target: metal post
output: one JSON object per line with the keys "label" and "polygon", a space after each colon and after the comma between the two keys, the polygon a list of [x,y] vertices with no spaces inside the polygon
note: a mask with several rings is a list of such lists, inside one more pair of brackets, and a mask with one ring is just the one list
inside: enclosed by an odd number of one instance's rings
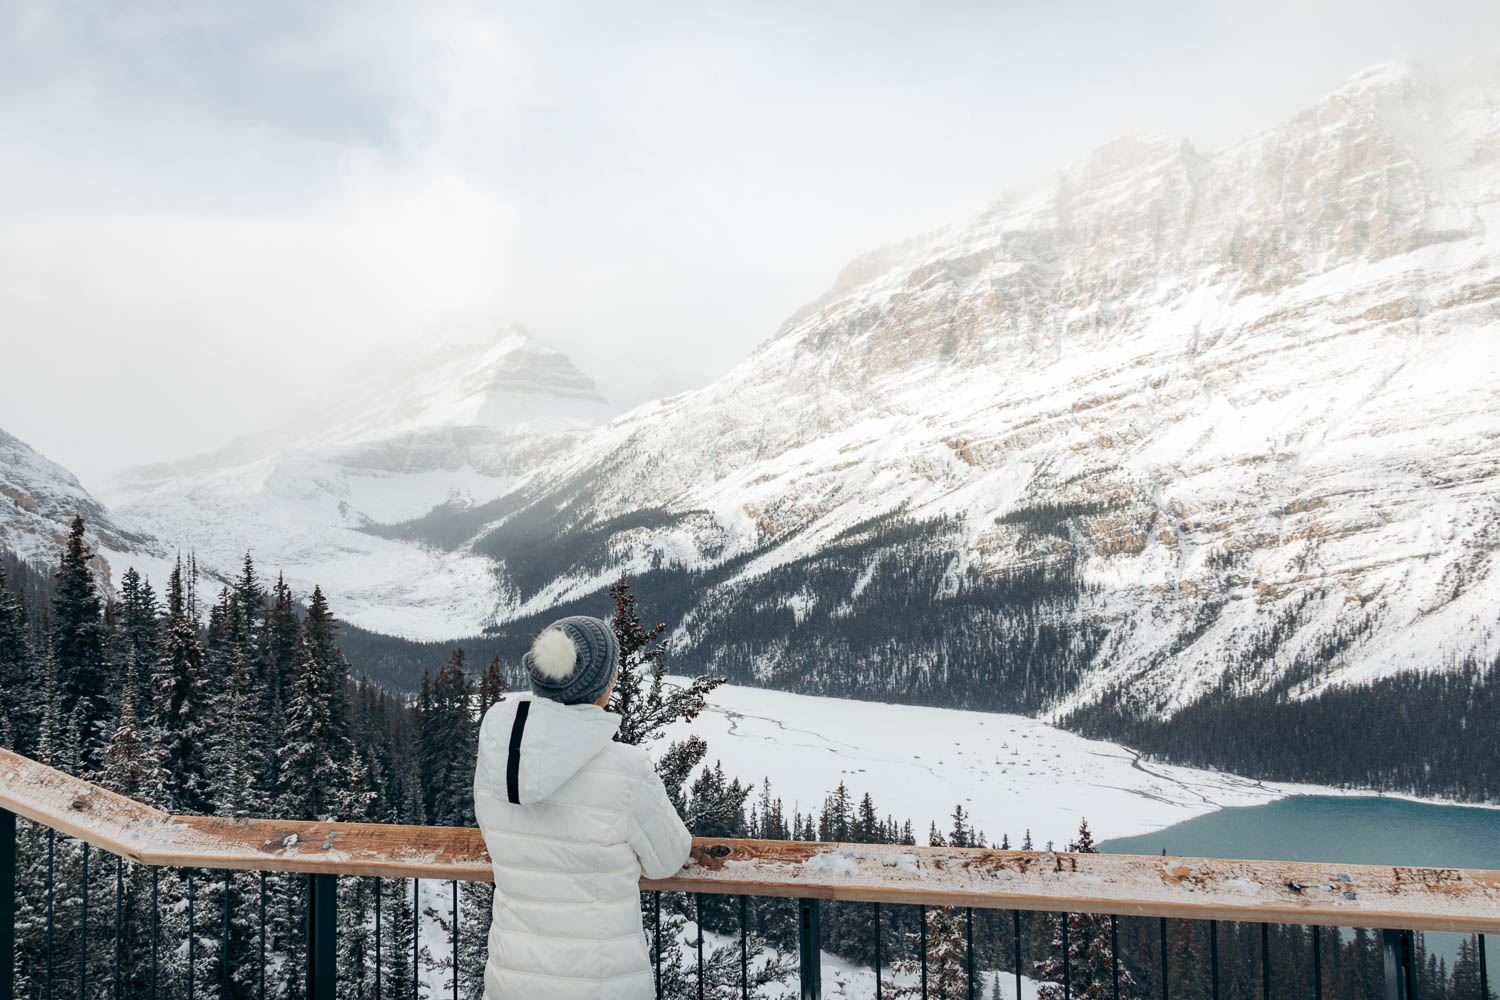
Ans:
{"label": "metal post", "polygon": [[88,922],[90,845],[85,841],[82,846],[81,897],[79,974],[79,1000],[88,1000]]}
{"label": "metal post", "polygon": [[1164,916],[1159,922],[1160,938],[1160,959],[1161,979],[1160,990],[1161,1000],[1169,1000],[1168,932],[1167,921]]}
{"label": "metal post", "polygon": [[1481,1000],[1489,1000],[1489,992],[1485,937],[1482,933],[1475,936],[1479,960],[1479,972],[1481,991]]}
{"label": "metal post", "polygon": [[1321,927],[1313,924],[1312,930],[1314,993],[1314,1000],[1323,1000]]}
{"label": "metal post", "polygon": [[15,910],[17,854],[16,816],[8,810],[0,809],[0,1000],[14,1000],[15,970]]}
{"label": "metal post", "polygon": [[966,992],[967,1000],[975,1000],[975,971],[973,937],[973,908],[965,908],[965,923],[966,949],[965,964],[967,988]]}
{"label": "metal post", "polygon": [[1412,954],[1412,932],[1386,929],[1382,934],[1383,971],[1385,1000],[1415,1000]]}
{"label": "metal post", "polygon": [[1021,935],[1021,921],[1020,910],[1013,911],[1013,926],[1015,961],[1014,980],[1016,1000],[1022,1000],[1022,970]]}
{"label": "metal post", "polygon": [[1069,930],[1069,914],[1063,913],[1061,925],[1062,947],[1061,957],[1062,963],[1064,1000],[1071,1000],[1072,993],[1071,986],[1071,972]]}
{"label": "metal post", "polygon": [[1110,933],[1111,975],[1112,979],[1111,994],[1112,1000],[1120,1000],[1119,975],[1120,970],[1118,936],[1118,917],[1114,914],[1110,914]]}
{"label": "metal post", "polygon": [[1210,921],[1211,983],[1211,1000],[1220,1000],[1219,950],[1218,939],[1218,921]]}
{"label": "metal post", "polygon": [[336,1000],[336,924],[337,876],[330,874],[308,874],[306,933],[308,1000]]}
{"label": "metal post", "polygon": [[1262,976],[1262,1000],[1270,1000],[1271,994],[1271,965],[1269,939],[1269,924],[1261,923],[1261,954]]}
{"label": "metal post", "polygon": [[378,877],[374,881],[374,894],[375,904],[374,908],[375,950],[374,979],[375,1000],[382,1000],[382,879]]}
{"label": "metal post", "polygon": [[817,899],[804,898],[798,900],[799,916],[799,933],[801,1000],[821,1000],[820,934],[819,908]]}
{"label": "metal post", "polygon": [[701,920],[701,894],[694,893],[694,914],[696,945],[696,974],[697,1000],[704,1000],[704,990],[703,949],[704,939],[703,926]]}

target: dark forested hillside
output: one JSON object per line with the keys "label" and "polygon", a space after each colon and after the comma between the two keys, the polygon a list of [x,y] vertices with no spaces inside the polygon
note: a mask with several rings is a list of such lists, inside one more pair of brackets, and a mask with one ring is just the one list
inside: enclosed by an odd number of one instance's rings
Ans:
{"label": "dark forested hillside", "polygon": [[1283,691],[1238,696],[1222,690],[1165,719],[1138,714],[1125,691],[1112,690],[1098,703],[1070,714],[1062,723],[1088,736],[1117,740],[1174,762],[1218,767],[1261,778],[1363,788],[1472,801],[1500,801],[1500,661],[1483,664],[1469,661],[1443,672],[1401,674],[1366,685],[1331,688],[1309,698],[1293,700]]}

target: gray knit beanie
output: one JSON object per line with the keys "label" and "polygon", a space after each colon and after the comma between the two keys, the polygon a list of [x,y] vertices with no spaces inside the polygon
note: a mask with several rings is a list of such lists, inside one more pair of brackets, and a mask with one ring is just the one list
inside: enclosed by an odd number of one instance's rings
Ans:
{"label": "gray knit beanie", "polygon": [[616,675],[619,658],[618,642],[609,623],[600,619],[586,616],[570,616],[554,622],[539,634],[523,661],[529,673],[533,693],[537,696],[569,705],[596,702],[608,690]]}

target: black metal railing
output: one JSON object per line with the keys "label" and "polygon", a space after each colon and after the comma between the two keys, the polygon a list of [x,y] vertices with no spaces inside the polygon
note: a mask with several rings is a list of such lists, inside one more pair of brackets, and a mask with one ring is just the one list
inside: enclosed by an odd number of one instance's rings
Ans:
{"label": "black metal railing", "polygon": [[[362,878],[328,873],[292,875],[259,871],[236,889],[236,872],[142,865],[33,823],[28,832],[11,812],[0,810],[0,1000],[19,997],[16,959],[18,902],[23,892],[41,900],[30,916],[41,918],[42,950],[28,970],[27,993],[42,999],[110,996],[267,997],[271,923],[267,916],[276,893],[300,892],[302,921],[290,953],[302,953],[301,991],[310,1000],[334,1000],[338,975],[338,910],[341,879]],[[484,927],[464,930],[459,879],[452,880],[447,927],[451,956],[446,964],[423,951],[424,917],[422,879],[410,879],[410,893],[387,894],[384,878],[374,883],[374,996],[385,996],[390,950],[411,947],[410,983],[400,983],[402,996],[460,998],[461,934],[484,934]],[[728,908],[737,938],[738,994],[746,1000],[752,995],[751,953],[754,919],[776,906],[794,907],[800,990],[804,999],[822,997],[821,924],[824,902],[815,898],[776,899],[740,894]],[[1100,994],[1099,971],[1073,955],[1070,916],[1013,910],[1006,921],[991,909],[989,937],[1012,947],[1001,963],[987,962],[991,976],[1008,964],[1008,992],[1021,1000],[1029,956],[1022,923],[1049,920],[1061,938],[1061,964],[1054,978],[1063,998]],[[1324,951],[1329,938],[1317,924],[1297,936],[1311,953],[1294,963],[1305,979],[1296,981],[1272,959],[1289,952],[1272,946],[1273,923],[1235,924],[1236,955],[1243,960],[1247,936],[1259,960],[1251,975],[1260,1000],[1324,996]],[[901,937],[912,938],[905,960],[916,981],[906,984],[914,996],[938,995],[929,978],[934,943],[929,938],[931,908],[927,904],[833,903],[847,913],[862,907],[873,929],[875,990],[878,997],[891,984],[886,939],[897,917],[904,921]],[[1154,924],[1155,965],[1150,985],[1138,982],[1130,995],[1172,1000],[1174,934],[1201,934],[1184,922],[1108,914],[1108,997],[1122,999],[1122,924],[1134,920],[1134,940],[1146,941]],[[658,995],[662,995],[665,951],[686,944],[692,951],[690,995],[705,996],[704,896],[701,892],[673,894],[675,911],[694,919],[690,941],[663,940],[664,891],[656,889],[645,896]],[[1422,936],[1411,931],[1379,931],[1379,976],[1361,972],[1388,1000],[1416,1000]],[[1222,974],[1221,931],[1226,921],[1204,920],[1208,950],[1196,979],[1202,997],[1247,996],[1243,988],[1230,989]],[[247,950],[256,960],[255,975],[232,984],[231,952],[235,913],[244,907],[255,913],[255,936]],[[961,907],[963,990],[966,1000],[979,1000],[982,979],[976,948],[976,907]],[[185,940],[166,942],[162,925],[164,872],[174,880],[172,894],[185,922]],[[388,941],[384,902],[412,900],[410,941]],[[45,883],[26,886],[17,875],[22,841],[44,855],[33,860]],[[1484,935],[1476,933],[1477,997],[1490,997]],[[136,939],[129,933],[127,909],[149,920],[149,935]],[[150,971],[138,992],[125,973],[142,957]],[[163,951],[185,952],[185,963],[169,977],[163,970]],[[149,878],[149,905],[128,906],[130,893],[144,890]],[[77,873],[76,885],[60,885],[60,860]],[[442,983],[424,985],[424,970],[450,972]],[[217,894],[217,911],[202,909],[204,895]],[[1138,953],[1129,957],[1138,979],[1144,966]]]}

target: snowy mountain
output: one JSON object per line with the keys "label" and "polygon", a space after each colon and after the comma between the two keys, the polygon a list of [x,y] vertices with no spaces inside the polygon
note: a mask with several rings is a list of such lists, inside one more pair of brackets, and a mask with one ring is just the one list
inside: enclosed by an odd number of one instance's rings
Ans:
{"label": "snowy mountain", "polygon": [[0,429],[0,547],[39,567],[53,567],[62,551],[74,516],[84,517],[87,541],[99,557],[94,565],[101,582],[113,587],[121,574],[132,564],[143,574],[164,585],[174,554],[159,540],[136,525],[110,512],[81,485],[74,475],[5,431]]}
{"label": "snowy mountain", "polygon": [[1496,656],[1500,487],[1500,61],[1435,69],[1388,65],[1359,75],[1314,107],[1216,153],[1163,137],[1119,140],[1034,188],[1005,195],[973,221],[855,260],[828,291],[718,383],[623,415],[492,503],[442,511],[380,533],[495,564],[501,583],[494,618],[527,624],[591,597],[623,570],[640,577],[654,614],[680,622],[677,662],[783,688],[1034,711],[1068,709],[1120,688],[1151,711],[1169,712],[1214,690],[1311,692],[1324,685]]}
{"label": "snowy mountain", "polygon": [[560,353],[537,342],[517,328],[496,335],[444,342],[413,358],[392,360],[383,376],[368,376],[343,394],[273,430],[237,441],[225,449],[178,463],[132,469],[108,485],[108,496],[125,514],[178,545],[196,550],[201,564],[236,567],[248,549],[268,572],[281,571],[299,593],[319,583],[345,618],[396,633],[438,638],[473,633],[503,604],[504,593],[488,561],[466,553],[436,550],[377,537],[366,529],[442,509],[457,511],[507,492],[526,473],[575,444],[582,432],[603,422],[610,410],[591,382]]}

